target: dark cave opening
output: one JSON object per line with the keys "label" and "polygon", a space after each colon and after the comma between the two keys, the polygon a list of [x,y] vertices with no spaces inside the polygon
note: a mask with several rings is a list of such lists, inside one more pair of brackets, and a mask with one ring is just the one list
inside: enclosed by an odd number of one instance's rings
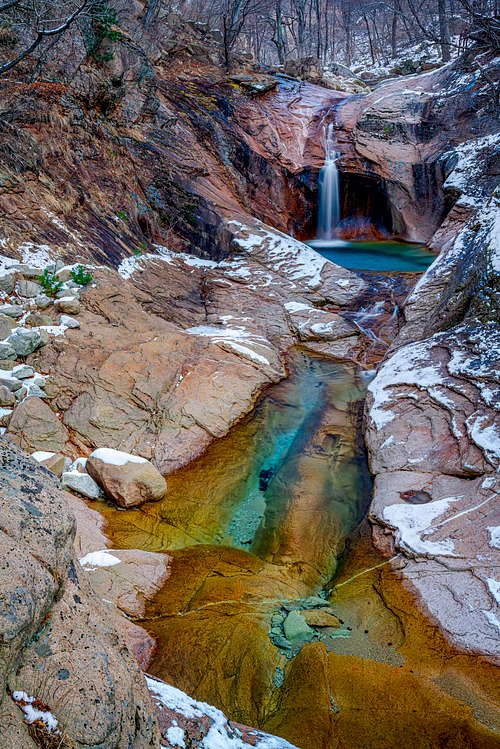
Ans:
{"label": "dark cave opening", "polygon": [[[386,181],[378,176],[339,171],[339,186],[340,220],[338,226],[338,237],[349,240],[364,239],[368,240],[389,239],[405,236],[405,224],[398,209],[391,202]],[[307,183],[310,209],[307,217],[298,217],[295,221],[295,236],[303,241],[313,239],[316,235],[318,216],[318,175],[316,171],[308,170],[301,175],[303,182]]]}

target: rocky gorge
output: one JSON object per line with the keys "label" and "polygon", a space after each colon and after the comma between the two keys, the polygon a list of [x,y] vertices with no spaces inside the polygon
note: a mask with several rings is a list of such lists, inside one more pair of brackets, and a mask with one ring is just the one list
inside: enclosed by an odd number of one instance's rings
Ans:
{"label": "rocky gorge", "polygon": [[[387,81],[371,92],[341,91],[249,65],[243,58],[231,76],[215,62],[216,43],[191,25],[178,21],[176,45],[151,50],[152,74],[133,78],[134,49],[123,46],[101,70],[80,66],[58,101],[42,90],[9,91],[2,120],[0,328],[2,613],[2,739],[6,747],[235,747],[330,749],[338,747],[498,747],[499,581],[500,341],[499,337],[500,221],[498,125],[481,68],[497,81],[498,56],[474,49],[436,71]],[[317,225],[317,174],[323,163],[322,128],[332,121],[338,150],[342,239],[384,236],[428,245],[437,257],[424,274],[359,272],[328,260],[306,244]]]}

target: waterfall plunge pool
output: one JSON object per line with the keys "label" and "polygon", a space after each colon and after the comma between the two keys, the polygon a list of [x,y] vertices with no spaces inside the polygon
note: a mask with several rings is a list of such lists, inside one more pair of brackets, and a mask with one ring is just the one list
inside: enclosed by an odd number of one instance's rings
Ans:
{"label": "waterfall plunge pool", "polygon": [[338,239],[314,239],[305,242],[313,249],[327,259],[339,265],[352,270],[386,272],[424,272],[437,257],[423,245],[406,243],[394,241],[346,241]]}

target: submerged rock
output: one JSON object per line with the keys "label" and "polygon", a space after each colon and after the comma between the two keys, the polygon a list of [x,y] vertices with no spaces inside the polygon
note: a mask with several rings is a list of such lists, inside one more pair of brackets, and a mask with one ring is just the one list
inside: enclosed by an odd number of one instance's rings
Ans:
{"label": "submerged rock", "polygon": [[292,643],[296,643],[311,640],[314,636],[314,632],[308,625],[303,615],[297,611],[291,611],[283,623],[286,639]]}
{"label": "submerged rock", "polygon": [[108,497],[115,500],[120,506],[125,507],[137,506],[149,501],[160,501],[166,493],[167,485],[165,480],[154,465],[144,458],[109,448],[101,448],[94,451],[90,456],[86,464],[86,469],[104,491]]}

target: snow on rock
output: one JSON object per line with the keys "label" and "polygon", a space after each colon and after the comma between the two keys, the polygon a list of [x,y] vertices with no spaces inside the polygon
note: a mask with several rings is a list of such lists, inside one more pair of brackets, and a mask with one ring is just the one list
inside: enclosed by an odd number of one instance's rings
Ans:
{"label": "snow on rock", "polygon": [[403,574],[448,639],[458,647],[490,656],[499,654],[498,625],[499,617],[493,595],[498,589],[491,583],[499,566],[498,502],[500,494],[500,330],[495,323],[479,323],[472,318],[419,341],[407,343],[388,355],[368,389],[366,409],[366,437],[371,470],[375,477],[373,499],[370,512],[377,544],[392,554],[396,548],[406,559]]}
{"label": "snow on rock", "polygon": [[369,385],[368,389],[372,396],[373,400],[368,416],[379,430],[395,419],[391,407],[398,399],[398,395],[394,388],[401,385],[411,385],[421,388],[442,384],[442,376],[437,366],[429,362],[429,350],[432,346],[426,342],[414,344],[410,344],[400,349],[382,364],[376,376]]}
{"label": "snow on rock", "polygon": [[[190,734],[190,729],[202,737],[196,740],[200,749],[245,749],[250,746],[260,749],[297,749],[292,744],[283,739],[230,723],[220,710],[205,703],[193,699],[180,690],[156,679],[146,676],[147,685],[160,711],[160,725],[162,729],[163,738],[168,740],[170,747],[185,746],[185,736]],[[252,738],[247,742],[245,738]],[[163,728],[166,723],[170,724]]]}
{"label": "snow on rock", "polygon": [[38,702],[34,697],[28,695],[23,691],[14,691],[12,694],[12,698],[19,706],[25,715],[26,723],[31,724],[37,721],[44,723],[48,730],[55,733],[59,733],[58,728],[58,721],[56,718],[50,711],[41,709],[33,706],[33,703]]}
{"label": "snow on rock", "polygon": [[164,478],[153,463],[144,458],[114,449],[106,448],[97,448],[90,456],[86,464],[86,470],[103,490],[107,497],[113,500],[123,507],[137,506],[149,501],[158,501],[163,498],[166,492],[166,483]]}
{"label": "snow on rock", "polygon": [[[373,444],[382,445],[393,432],[392,423],[398,418],[398,431],[404,422],[404,449],[398,448],[400,456],[405,450],[411,458],[417,457],[416,446],[420,449],[419,455],[435,453],[435,460],[427,463],[427,467],[437,470],[455,471],[468,470],[467,461],[472,460],[473,447],[466,448],[465,438],[482,450],[485,463],[496,466],[500,464],[500,346],[500,331],[495,324],[481,325],[470,322],[443,333],[438,333],[428,339],[403,346],[383,362],[375,378],[368,387],[367,425]],[[434,426],[427,442],[424,436],[426,429],[421,404],[424,400]],[[455,447],[450,441],[447,448],[435,441],[438,429],[444,439],[448,428],[456,441]],[[382,462],[378,454],[372,458],[376,472]],[[398,465],[384,464],[392,469],[405,467],[401,461]],[[457,461],[446,464],[444,456],[445,448],[450,460]],[[413,400],[416,406],[410,407],[408,402]]]}
{"label": "snow on rock", "polygon": [[477,292],[477,286],[480,276],[488,272],[487,261],[491,260],[491,268],[494,273],[500,273],[500,193],[496,190],[489,200],[485,200],[482,208],[470,218],[452,241],[447,244],[439,256],[420,278],[404,305],[403,314],[406,323],[395,341],[395,345],[400,345],[408,341],[428,336],[455,323],[460,312],[465,314],[470,303]]}
{"label": "snow on rock", "polygon": [[89,474],[80,472],[76,470],[73,470],[62,473],[61,482],[63,488],[80,494],[90,499],[98,499],[102,494],[101,488],[99,486]]}
{"label": "snow on rock", "polygon": [[427,503],[423,505],[397,504],[386,506],[383,511],[384,520],[396,530],[396,544],[398,548],[403,549],[411,555],[426,556],[431,555],[454,556],[454,545],[451,539],[435,542],[425,540],[424,536],[432,534],[435,530],[433,522],[436,518],[444,514],[451,503],[462,497],[450,497],[438,501]]}
{"label": "snow on rock", "polygon": [[486,197],[480,178],[484,173],[485,155],[487,151],[491,151],[500,160],[500,134],[497,133],[467,141],[461,144],[451,151],[444,154],[443,159],[452,157],[456,159],[456,164],[443,184],[443,190],[451,190],[470,199],[472,203],[479,206]]}
{"label": "snow on rock", "polygon": [[244,326],[235,326],[229,327],[223,326],[196,326],[185,330],[188,334],[211,338],[212,342],[229,352],[237,355],[257,366],[268,368],[279,371],[281,364],[278,353],[267,339],[251,331]]}
{"label": "snow on rock", "polygon": [[279,273],[286,269],[288,274],[294,281],[305,282],[311,289],[317,289],[321,283],[321,274],[325,265],[328,261],[309,247],[289,236],[276,231],[269,231],[263,228],[253,234],[251,229],[237,222],[230,222],[230,227],[239,231],[233,240],[235,247],[250,254],[257,248],[266,247],[266,253],[272,268]]}
{"label": "snow on rock", "polygon": [[491,526],[487,528],[490,535],[489,545],[490,547],[500,549],[500,526]]}
{"label": "snow on rock", "polygon": [[174,747],[180,747],[183,749],[185,749],[186,745],[184,738],[185,737],[185,733],[183,729],[176,725],[173,725],[167,729],[166,733],[166,737],[171,745]]}
{"label": "snow on rock", "polygon": [[113,449],[109,448],[98,448],[92,452],[90,457],[101,461],[110,465],[119,466],[123,466],[129,463],[148,463],[147,459],[134,455]]}
{"label": "snow on rock", "polygon": [[489,591],[494,598],[497,603],[500,604],[500,582],[493,578],[487,578],[486,581]]}
{"label": "snow on rock", "polygon": [[237,221],[228,222],[228,229],[233,233],[233,248],[251,259],[306,290],[318,291],[331,301],[342,303],[358,295],[365,286],[365,282],[355,274],[327,260],[307,245],[291,237],[254,220],[251,225],[245,225]]}
{"label": "snow on rock", "polygon": [[106,550],[102,550],[100,551],[95,551],[87,554],[79,560],[82,566],[95,568],[102,567],[108,567],[113,566],[122,562],[119,558],[113,555]]}
{"label": "snow on rock", "polygon": [[31,454],[32,458],[38,462],[42,462],[54,456],[56,453],[52,452],[40,451],[36,451]]}

